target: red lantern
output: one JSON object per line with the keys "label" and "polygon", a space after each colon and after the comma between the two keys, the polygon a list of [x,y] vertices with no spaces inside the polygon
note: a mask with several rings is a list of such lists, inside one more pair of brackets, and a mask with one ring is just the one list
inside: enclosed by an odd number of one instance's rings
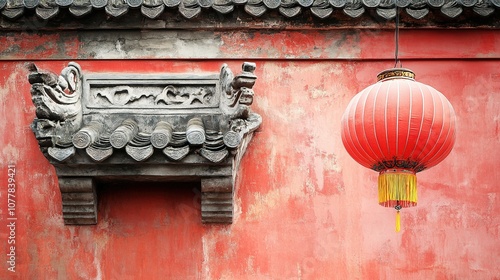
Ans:
{"label": "red lantern", "polygon": [[432,87],[418,82],[414,80],[415,74],[410,70],[400,68],[387,70],[378,75],[378,82],[368,87],[353,97],[343,115],[341,132],[343,144],[350,155],[359,163],[364,166],[380,173],[378,181],[379,205],[397,208],[397,219],[396,230],[399,231],[399,212],[400,208],[416,206],[417,202],[417,184],[416,173],[431,167],[439,163],[451,152],[455,139],[455,114],[452,106],[445,96]]}

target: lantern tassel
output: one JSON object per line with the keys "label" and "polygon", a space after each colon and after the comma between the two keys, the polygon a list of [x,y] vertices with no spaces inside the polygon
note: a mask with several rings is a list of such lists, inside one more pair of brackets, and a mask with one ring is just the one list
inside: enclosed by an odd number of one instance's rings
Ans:
{"label": "lantern tassel", "polygon": [[396,232],[400,232],[400,211],[398,210],[396,214],[396,219],[395,230]]}
{"label": "lantern tassel", "polygon": [[380,172],[378,182],[379,204],[386,207],[393,207],[400,205],[402,208],[416,206],[417,204],[417,180],[415,172],[406,170],[396,169],[391,169]]}

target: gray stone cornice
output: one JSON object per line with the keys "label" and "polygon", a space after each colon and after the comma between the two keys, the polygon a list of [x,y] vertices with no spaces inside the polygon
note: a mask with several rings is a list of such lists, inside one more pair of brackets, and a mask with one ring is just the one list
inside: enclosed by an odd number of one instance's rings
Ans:
{"label": "gray stone cornice", "polygon": [[249,143],[262,121],[261,117],[250,109],[254,96],[253,87],[257,78],[254,73],[256,67],[255,63],[245,62],[240,73],[235,76],[226,64],[222,66],[220,73],[163,73],[153,74],[135,73],[84,73],[78,63],[70,62],[59,75],[39,68],[33,63],[26,64],[29,71],[28,80],[32,86],[31,93],[36,115],[31,126],[42,152],[56,170],[62,195],[63,217],[66,224],[97,224],[97,210],[96,183],[112,180],[168,182],[201,181],[202,200],[202,221],[210,223],[231,223],[233,216],[233,188],[240,161]]}

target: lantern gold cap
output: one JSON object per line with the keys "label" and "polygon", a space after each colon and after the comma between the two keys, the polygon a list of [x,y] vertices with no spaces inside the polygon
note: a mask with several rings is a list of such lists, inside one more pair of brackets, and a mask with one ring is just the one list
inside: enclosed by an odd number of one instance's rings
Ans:
{"label": "lantern gold cap", "polygon": [[414,80],[415,79],[415,75],[413,71],[409,69],[403,68],[390,68],[392,69],[388,69],[381,72],[377,75],[377,81],[382,81],[390,79],[398,78],[402,78]]}

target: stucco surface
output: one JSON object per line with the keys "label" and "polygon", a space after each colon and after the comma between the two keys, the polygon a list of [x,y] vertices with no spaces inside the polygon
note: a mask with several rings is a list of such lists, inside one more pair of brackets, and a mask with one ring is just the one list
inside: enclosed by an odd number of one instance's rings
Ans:
{"label": "stucco surface", "polygon": [[[62,60],[51,59],[51,54],[40,50],[51,44],[51,37],[34,38],[29,33],[13,39],[2,38],[1,52],[15,44],[29,44],[25,52],[11,52],[0,63],[0,235],[0,279],[500,279],[500,176],[497,169],[500,157],[500,75],[498,71],[499,36],[488,32],[483,36],[469,32],[450,35],[449,40],[468,42],[475,48],[476,56],[460,48],[432,50],[440,33],[428,32],[430,51],[403,61],[403,66],[416,71],[417,80],[431,85],[445,94],[453,105],[457,115],[457,142],[449,157],[437,166],[418,174],[419,206],[402,211],[402,232],[394,233],[394,211],[377,205],[376,173],[360,166],[349,157],[340,140],[340,118],[351,97],[374,81],[378,71],[392,67],[394,62],[372,52],[384,53],[390,44],[377,45],[374,37],[344,50],[352,59],[340,59],[319,54],[313,60],[301,59],[299,55],[286,56],[289,49],[312,56],[301,42],[307,38],[295,33],[271,56],[272,48],[266,48],[268,54],[260,58],[249,45],[243,46],[237,59],[222,59],[215,55],[208,60],[192,59],[179,55],[175,59],[77,60],[85,72],[181,72],[218,71],[223,62],[238,70],[244,58],[251,57],[257,63],[254,110],[262,116],[263,122],[243,158],[236,184],[236,211],[233,225],[204,225],[200,223],[199,184],[156,184],[138,183],[98,185],[99,217],[97,226],[64,226],[61,214],[61,200],[54,169],[42,155],[29,127],[34,116],[24,64],[24,60],[39,59],[37,66],[56,72],[63,68],[71,56],[78,58],[82,50],[78,41],[68,41],[65,50],[56,49]],[[6,189],[8,164],[15,164],[17,173],[16,273],[7,271],[8,239]],[[239,52],[234,40],[216,47],[226,57]],[[277,44],[265,39],[267,34],[256,34],[252,43],[256,45]],[[415,47],[425,49],[424,43],[417,42]]]}

